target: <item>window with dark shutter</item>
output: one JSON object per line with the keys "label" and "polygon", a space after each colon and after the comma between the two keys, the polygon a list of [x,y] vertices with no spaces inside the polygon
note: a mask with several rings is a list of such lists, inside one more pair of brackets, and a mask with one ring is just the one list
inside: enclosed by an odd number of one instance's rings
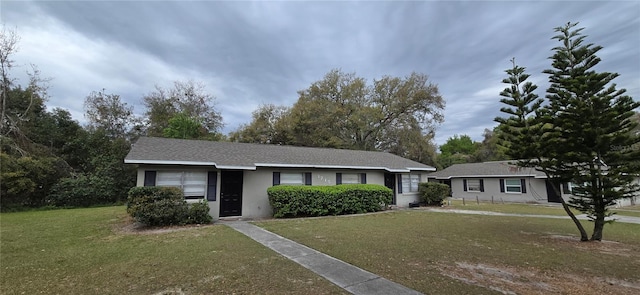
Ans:
{"label": "window with dark shutter", "polygon": [[402,184],[402,176],[401,174],[397,174],[397,181],[398,189],[398,193],[401,194],[403,193]]}
{"label": "window with dark shutter", "polygon": [[521,189],[522,193],[527,193],[526,187],[526,183],[525,179],[521,179]]}
{"label": "window with dark shutter", "polygon": [[279,185],[280,183],[280,172],[273,172],[273,186]]}
{"label": "window with dark shutter", "polygon": [[361,184],[365,184],[367,183],[366,174],[367,173],[361,173],[361,180],[360,178]]}
{"label": "window with dark shutter", "polygon": [[312,185],[312,173],[308,172],[309,173],[305,173],[305,185]]}
{"label": "window with dark shutter", "polygon": [[342,184],[342,173],[336,173],[336,185]]}
{"label": "window with dark shutter", "polygon": [[207,200],[210,201],[216,201],[216,197],[217,179],[217,171],[209,171],[208,173],[207,182],[208,180],[207,189]]}
{"label": "window with dark shutter", "polygon": [[467,192],[481,192],[483,191],[482,186],[483,180],[481,179],[465,179],[467,180],[463,180],[463,184],[465,187]]}
{"label": "window with dark shutter", "polygon": [[500,192],[504,193],[505,191],[505,186],[504,179],[499,179],[500,188]]}
{"label": "window with dark shutter", "polygon": [[467,191],[467,180],[465,179],[463,179],[463,190],[466,191]]}
{"label": "window with dark shutter", "polygon": [[480,192],[484,192],[484,180],[482,179],[478,180],[480,181]]}
{"label": "window with dark shutter", "polygon": [[156,184],[156,171],[145,171],[144,186],[155,186]]}
{"label": "window with dark shutter", "polygon": [[510,179],[506,179],[502,180],[504,192],[509,193],[525,193],[524,186],[525,181],[526,180],[522,179],[508,178]]}

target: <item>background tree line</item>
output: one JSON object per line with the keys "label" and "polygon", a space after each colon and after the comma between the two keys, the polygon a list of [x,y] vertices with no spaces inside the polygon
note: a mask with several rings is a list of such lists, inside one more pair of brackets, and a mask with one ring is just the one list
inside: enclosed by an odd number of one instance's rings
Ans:
{"label": "background tree line", "polygon": [[136,170],[135,165],[124,165],[124,158],[137,138],[143,136],[246,142],[385,151],[436,166],[436,149],[433,140],[436,125],[443,121],[444,102],[435,84],[429,82],[427,75],[414,73],[406,77],[385,76],[368,84],[366,79],[334,69],[308,88],[298,92],[299,98],[292,107],[268,105],[262,106],[254,112],[252,121],[227,136],[222,134],[223,120],[215,105],[215,98],[206,92],[203,84],[193,81],[177,81],[169,87],[158,86],[142,98],[145,109],[140,116],[117,94],[110,93],[103,89],[89,93],[84,102],[86,124],[82,125],[66,110],[58,108],[46,109],[48,80],[41,79],[34,65],[27,87],[17,84],[12,74],[19,37],[14,31],[3,28],[0,37],[0,61],[2,68],[2,106],[0,122],[0,207],[3,211],[45,206],[85,206],[123,202],[129,188],[135,186]]}
{"label": "background tree line", "polygon": [[47,111],[46,104],[48,97],[48,79],[42,79],[35,65],[29,73],[30,80],[26,86],[17,84],[12,72],[16,69],[12,57],[17,51],[19,36],[14,31],[3,28],[0,37],[1,92],[0,131],[0,207],[3,211],[45,206],[85,206],[123,202],[129,189],[136,184],[136,166],[124,164],[123,160],[136,138],[143,135],[218,140],[225,138],[220,132],[222,125],[222,117],[215,109],[215,98],[204,91],[203,84],[192,81],[176,81],[172,87],[164,88],[159,86],[143,97],[145,108],[144,115],[140,117],[135,114],[132,106],[123,101],[119,95],[107,93],[104,89],[92,92],[84,99],[86,125],[80,125],[67,110],[56,108]]}

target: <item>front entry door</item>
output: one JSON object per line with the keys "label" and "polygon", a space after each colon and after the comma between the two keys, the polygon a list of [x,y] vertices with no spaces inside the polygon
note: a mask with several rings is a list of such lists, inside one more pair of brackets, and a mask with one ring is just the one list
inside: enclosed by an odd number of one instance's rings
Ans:
{"label": "front entry door", "polygon": [[[548,198],[547,201],[551,203],[551,202],[556,203],[560,203],[562,202],[561,197],[561,195],[560,197],[555,189],[554,191],[553,185],[551,181],[547,179],[546,182],[546,189]],[[559,192],[559,187],[558,190]]]}
{"label": "front entry door", "polygon": [[393,196],[392,203],[390,204],[395,205],[396,203],[396,191],[395,187],[396,181],[395,183],[396,178],[394,174],[390,173],[386,173],[385,172],[384,177],[385,186],[393,191]]}
{"label": "front entry door", "polygon": [[220,217],[235,216],[242,216],[242,199],[243,177],[243,171],[222,171],[221,174],[220,206]]}

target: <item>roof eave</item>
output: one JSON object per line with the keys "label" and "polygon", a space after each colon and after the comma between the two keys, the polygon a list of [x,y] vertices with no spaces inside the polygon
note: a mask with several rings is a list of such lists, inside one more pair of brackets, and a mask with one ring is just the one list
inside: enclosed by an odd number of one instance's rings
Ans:
{"label": "roof eave", "polygon": [[396,173],[408,173],[412,171],[435,171],[436,169],[432,167],[410,167],[402,169],[400,168],[394,168],[371,166],[360,166],[338,165],[324,165],[302,164],[288,164],[266,163],[255,163],[254,166],[226,165],[219,165],[214,162],[194,161],[155,160],[147,160],[125,159],[124,164],[137,164],[160,165],[179,165],[202,166],[214,166],[219,169],[248,170],[255,170],[259,167],[286,168],[309,168],[332,169],[343,169],[366,170],[383,170]]}
{"label": "roof eave", "polygon": [[408,167],[408,170],[415,171],[436,171],[436,168],[432,167]]}
{"label": "roof eave", "polygon": [[506,178],[513,177],[532,177],[541,179],[545,179],[548,178],[544,175],[539,175],[531,174],[523,175],[525,174],[517,175],[512,174],[510,175],[459,175],[443,176],[431,175],[427,175],[428,178],[442,179],[463,178],[495,178],[502,177]]}
{"label": "roof eave", "polygon": [[216,166],[215,162],[193,161],[186,161],[164,160],[141,160],[129,159],[125,159],[124,162],[126,164],[139,164],[162,165],[181,165],[204,166]]}
{"label": "roof eave", "polygon": [[374,166],[338,165],[327,165],[305,164],[290,164],[268,163],[255,163],[255,167],[262,167],[285,168],[309,168],[332,169],[343,169],[366,170],[384,170],[390,172],[403,173],[407,173],[411,171],[435,171],[435,168],[430,167],[416,168],[394,168]]}

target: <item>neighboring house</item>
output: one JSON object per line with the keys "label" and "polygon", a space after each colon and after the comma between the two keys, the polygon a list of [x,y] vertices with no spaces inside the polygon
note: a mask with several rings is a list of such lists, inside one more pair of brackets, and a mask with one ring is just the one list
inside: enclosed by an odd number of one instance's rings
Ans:
{"label": "neighboring house", "polygon": [[182,188],[188,200],[207,199],[210,207],[210,214],[216,219],[220,217],[239,216],[246,218],[260,218],[272,216],[272,210],[268,200],[266,189],[274,185],[331,185],[351,183],[367,183],[384,185],[394,190],[393,204],[403,207],[419,199],[417,194],[418,182],[427,182],[426,173],[435,171],[435,168],[385,152],[364,151],[240,143],[144,137],[138,139],[124,161],[128,164],[138,164],[137,186],[174,186]]}
{"label": "neighboring house", "polygon": [[[564,183],[555,191],[545,174],[532,168],[525,168],[519,167],[512,161],[495,161],[491,162],[457,164],[427,175],[429,181],[444,183],[450,186],[453,198],[463,198],[471,200],[502,202],[541,203],[557,203],[561,202],[560,196],[567,202],[571,196],[572,183]],[[617,206],[636,204],[640,197],[617,200]]]}
{"label": "neighboring house", "polygon": [[[477,199],[481,201],[535,203],[560,202],[560,198],[546,178],[545,174],[532,168],[524,168],[518,167],[510,161],[495,161],[493,162],[455,164],[445,169],[428,175],[429,181],[435,181],[448,184],[451,188],[453,198]],[[563,192],[558,188],[564,198],[568,199],[568,191]]]}

